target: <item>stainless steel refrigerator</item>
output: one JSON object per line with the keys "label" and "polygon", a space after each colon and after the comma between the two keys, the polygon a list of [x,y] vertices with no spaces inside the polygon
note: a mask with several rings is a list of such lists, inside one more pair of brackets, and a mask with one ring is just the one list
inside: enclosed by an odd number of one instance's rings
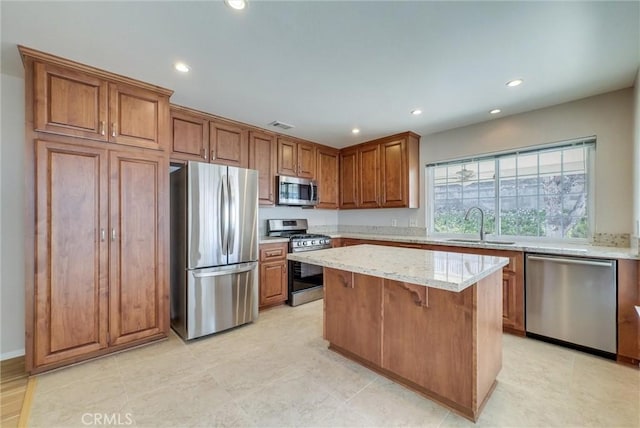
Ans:
{"label": "stainless steel refrigerator", "polygon": [[171,326],[184,339],[192,339],[231,328],[257,319],[258,313],[258,172],[253,170],[189,161],[186,165],[172,169],[171,177]]}

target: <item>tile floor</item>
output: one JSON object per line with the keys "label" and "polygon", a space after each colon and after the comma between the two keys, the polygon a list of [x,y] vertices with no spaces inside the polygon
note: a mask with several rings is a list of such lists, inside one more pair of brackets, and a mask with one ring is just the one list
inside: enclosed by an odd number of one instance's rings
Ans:
{"label": "tile floor", "polygon": [[[293,308],[284,306],[261,313],[256,323],[186,344],[174,335],[168,341],[38,376],[29,427],[79,427],[112,425],[162,427],[220,426],[245,427],[302,427],[474,426],[469,422],[440,406],[328,350],[322,336],[322,301]],[[503,367],[498,384],[478,421],[477,426],[542,427],[640,427],[640,371],[607,360],[533,340],[504,335]]]}

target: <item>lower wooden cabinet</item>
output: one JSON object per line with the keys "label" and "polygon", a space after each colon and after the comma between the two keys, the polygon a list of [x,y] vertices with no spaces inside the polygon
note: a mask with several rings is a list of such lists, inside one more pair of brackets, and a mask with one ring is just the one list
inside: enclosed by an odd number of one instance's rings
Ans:
{"label": "lower wooden cabinet", "polygon": [[379,366],[381,365],[381,337],[380,333],[382,325],[381,312],[382,296],[381,291],[383,282],[382,278],[374,277],[340,270],[325,268],[324,273],[325,294],[324,305],[325,314],[324,319],[324,338],[333,344],[349,351]]}
{"label": "lower wooden cabinet", "polygon": [[631,363],[636,365],[640,363],[640,314],[636,310],[636,306],[640,306],[640,261],[636,260],[618,260],[618,297],[617,301],[618,305],[618,359]]}
{"label": "lower wooden cabinet", "polygon": [[260,266],[259,287],[259,307],[264,308],[284,303],[288,297],[288,273],[286,256],[288,245],[285,241],[285,243],[260,244],[260,258],[259,262]]}
{"label": "lower wooden cabinet", "polygon": [[36,269],[32,287],[27,287],[27,371],[38,372],[110,352],[110,348],[134,344],[166,336],[169,326],[166,238],[167,234],[168,191],[167,160],[161,154],[139,150],[125,150],[112,151],[96,147],[45,141],[35,142],[35,253]]}

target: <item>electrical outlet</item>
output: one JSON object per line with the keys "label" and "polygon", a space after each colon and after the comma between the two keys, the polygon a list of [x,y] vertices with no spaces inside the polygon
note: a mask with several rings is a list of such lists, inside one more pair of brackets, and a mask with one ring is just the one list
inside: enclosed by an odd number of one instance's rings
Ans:
{"label": "electrical outlet", "polygon": [[417,227],[417,218],[413,217],[411,217],[409,221],[409,226],[412,227]]}
{"label": "electrical outlet", "polygon": [[397,227],[397,219],[392,219],[391,222],[392,227]]}

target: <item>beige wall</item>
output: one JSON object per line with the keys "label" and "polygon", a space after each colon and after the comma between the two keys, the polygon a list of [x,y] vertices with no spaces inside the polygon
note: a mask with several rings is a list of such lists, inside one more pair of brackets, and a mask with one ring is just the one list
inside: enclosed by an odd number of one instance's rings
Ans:
{"label": "beige wall", "polygon": [[[421,166],[431,162],[554,142],[592,135],[597,135],[595,222],[596,232],[621,233],[631,233],[632,225],[633,153],[633,89],[629,88],[572,102],[472,125],[422,137],[420,151]],[[411,219],[417,216],[418,226],[425,226],[424,169],[421,173],[421,200],[419,210],[367,210],[339,211],[339,224],[360,224],[390,226],[393,218],[397,219],[398,226],[408,226]]]}
{"label": "beige wall", "polygon": [[24,207],[24,176],[23,171],[24,151],[24,79],[2,74],[0,82],[1,93],[0,134],[0,167],[0,202],[1,206],[0,229],[0,360],[24,354],[24,223],[23,219]]}

